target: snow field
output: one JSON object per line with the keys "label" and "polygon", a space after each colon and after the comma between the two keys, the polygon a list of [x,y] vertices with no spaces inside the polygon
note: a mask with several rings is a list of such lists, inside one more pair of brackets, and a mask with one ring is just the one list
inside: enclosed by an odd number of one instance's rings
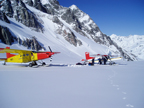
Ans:
{"label": "snow field", "polygon": [[3,108],[49,108],[47,107],[54,108],[97,108],[95,107],[102,108],[125,108],[129,107],[143,108],[144,106],[143,99],[144,101],[144,84],[143,61],[133,62],[128,62],[120,61],[119,64],[121,65],[109,66],[100,65],[90,66],[70,66],[68,67],[64,65],[60,65],[53,63],[53,66],[47,67],[41,67],[35,68],[25,67],[25,64],[18,64],[20,65],[11,64],[5,65],[7,66],[0,65],[1,70],[0,71],[0,107]]}

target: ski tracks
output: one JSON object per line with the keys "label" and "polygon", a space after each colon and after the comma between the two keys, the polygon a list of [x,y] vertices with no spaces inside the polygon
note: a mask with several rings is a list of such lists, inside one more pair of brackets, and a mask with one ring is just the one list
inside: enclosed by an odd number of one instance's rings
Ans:
{"label": "ski tracks", "polygon": [[127,101],[128,96],[127,98],[127,92],[123,91],[121,87],[119,86],[121,85],[115,84],[115,83],[113,79],[114,78],[117,76],[117,72],[115,71],[113,70],[115,69],[110,68],[110,70],[112,73],[112,75],[109,75],[108,79],[110,82],[110,83],[112,86],[113,87],[117,90],[122,94],[122,98],[125,103],[126,103],[125,106],[125,107],[132,108],[135,106],[127,102],[128,100]]}

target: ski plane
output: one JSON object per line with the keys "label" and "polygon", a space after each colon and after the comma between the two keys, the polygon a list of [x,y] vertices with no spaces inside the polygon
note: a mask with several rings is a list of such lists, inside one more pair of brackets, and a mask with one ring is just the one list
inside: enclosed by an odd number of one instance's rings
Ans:
{"label": "ski plane", "polygon": [[[91,56],[90,56],[89,52],[85,52],[85,59],[80,60],[82,61],[91,63],[92,61],[92,59],[94,59],[94,63],[98,63],[100,61],[97,59],[104,57],[106,58],[107,57],[109,62],[112,63],[112,60],[118,60],[122,58],[123,57],[119,57],[112,55],[105,55],[99,54],[95,54]],[[113,61],[113,63],[114,63],[114,62]]]}
{"label": "ski plane", "polygon": [[[25,63],[32,62],[30,63],[29,64],[30,68],[31,67],[35,65],[37,65],[36,61],[41,60],[52,57],[52,55],[60,53],[61,52],[52,52],[51,48],[48,46],[50,50],[51,51],[46,52],[40,51],[36,51],[22,50],[14,49],[10,49],[10,47],[2,48],[0,48],[0,53],[6,53],[6,58],[0,58],[1,61],[5,61],[4,64],[5,66],[6,62],[17,63]],[[42,62],[42,65],[46,65],[46,63],[44,62]]]}

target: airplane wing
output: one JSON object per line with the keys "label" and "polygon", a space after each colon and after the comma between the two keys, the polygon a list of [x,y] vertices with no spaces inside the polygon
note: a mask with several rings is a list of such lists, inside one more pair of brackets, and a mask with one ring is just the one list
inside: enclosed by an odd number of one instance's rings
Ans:
{"label": "airplane wing", "polygon": [[0,49],[0,53],[16,53],[29,52],[33,52],[31,51],[23,50],[13,49],[1,48]]}
{"label": "airplane wing", "polygon": [[55,52],[43,51],[31,51],[34,53],[50,53],[57,54],[61,52]]}
{"label": "airplane wing", "polygon": [[28,52],[39,53],[50,53],[57,54],[61,52],[54,52],[40,51],[32,51],[24,50],[12,49],[4,48],[0,48],[0,53],[19,53],[19,54],[24,52]]}
{"label": "airplane wing", "polygon": [[96,61],[99,57],[103,58],[101,57],[107,57],[108,61],[115,60],[119,60],[123,58],[118,56],[112,55],[114,56],[104,55],[97,55],[99,56],[95,56]]}
{"label": "airplane wing", "polygon": [[93,54],[89,56],[96,57],[108,56],[114,58],[119,58],[119,56],[117,55],[111,55],[107,54],[109,55],[103,54]]}
{"label": "airplane wing", "polygon": [[6,58],[0,58],[0,61],[4,61],[8,59]]}

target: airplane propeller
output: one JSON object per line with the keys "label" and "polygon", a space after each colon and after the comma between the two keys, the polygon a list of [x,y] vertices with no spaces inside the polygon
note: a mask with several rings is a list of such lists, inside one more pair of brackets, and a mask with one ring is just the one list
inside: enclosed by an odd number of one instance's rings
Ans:
{"label": "airplane propeller", "polygon": [[[49,45],[48,47],[49,49],[52,54],[52,51]],[[52,56],[51,54],[50,62],[52,62]]]}
{"label": "airplane propeller", "polygon": [[49,45],[48,47],[50,51],[51,53],[52,51],[50,47]]}

